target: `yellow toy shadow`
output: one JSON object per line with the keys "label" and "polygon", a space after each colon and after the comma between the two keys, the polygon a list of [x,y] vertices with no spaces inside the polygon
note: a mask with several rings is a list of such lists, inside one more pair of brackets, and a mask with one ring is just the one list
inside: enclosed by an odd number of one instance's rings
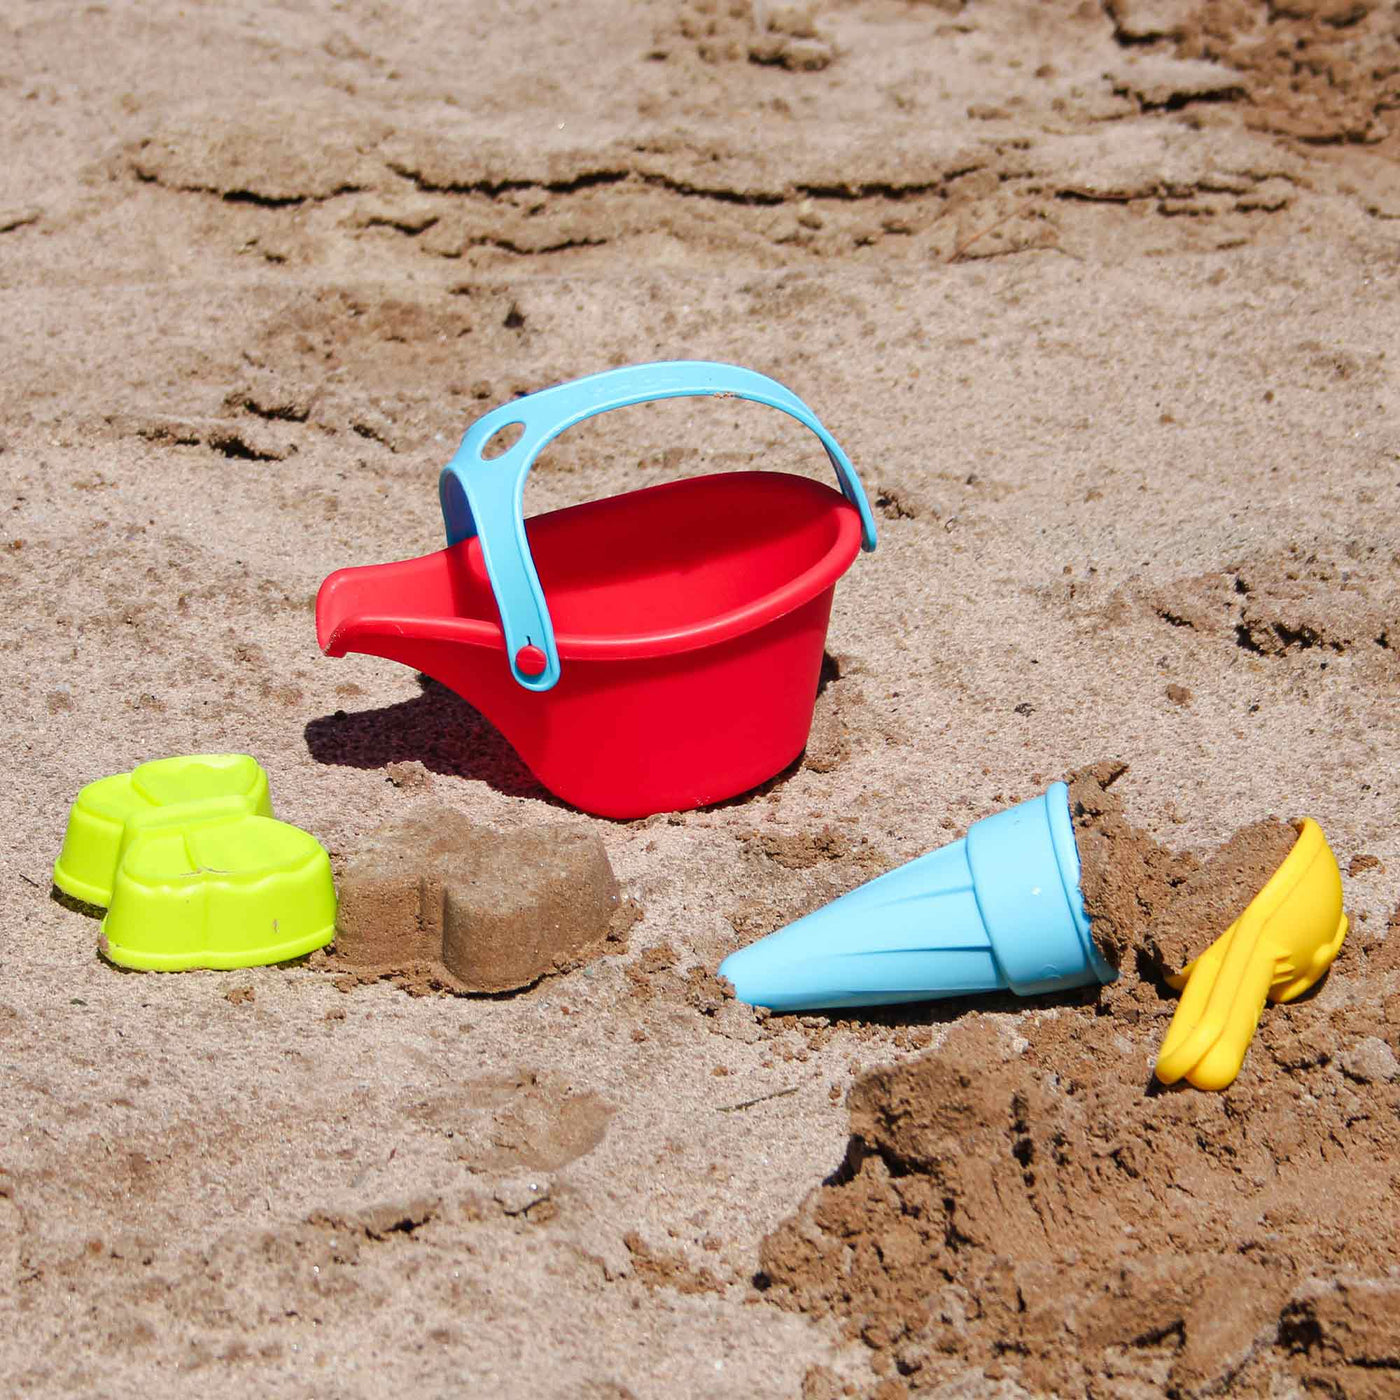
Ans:
{"label": "yellow toy shadow", "polygon": [[1339,867],[1318,824],[1305,818],[1292,851],[1236,921],[1200,956],[1167,981],[1183,993],[1156,1062],[1156,1077],[1166,1085],[1184,1078],[1200,1089],[1223,1089],[1237,1077],[1267,999],[1282,1003],[1296,998],[1319,979],[1335,959],[1347,932]]}

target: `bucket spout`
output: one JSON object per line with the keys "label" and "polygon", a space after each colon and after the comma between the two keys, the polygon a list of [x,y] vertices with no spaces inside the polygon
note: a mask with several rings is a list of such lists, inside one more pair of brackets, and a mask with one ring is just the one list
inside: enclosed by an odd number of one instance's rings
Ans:
{"label": "bucket spout", "polygon": [[432,638],[479,645],[499,644],[499,628],[490,594],[465,557],[468,547],[458,546],[409,560],[336,570],[323,581],[316,602],[317,641],[327,655],[339,657],[349,652],[362,652],[417,665],[420,649],[415,643]]}
{"label": "bucket spout", "polygon": [[439,553],[405,561],[341,569],[325,578],[318,593],[316,607],[317,640],[325,654],[338,657],[354,650],[382,654],[377,648],[361,645],[367,638],[382,631],[391,621],[422,615],[434,594],[440,594],[445,575]]}
{"label": "bucket spout", "polygon": [[474,541],[409,560],[341,569],[324,579],[316,603],[317,639],[323,651],[334,658],[357,652],[400,663],[435,680],[457,694],[506,737],[532,769],[548,722],[540,707],[524,704],[502,657],[502,635],[480,558],[479,545]]}

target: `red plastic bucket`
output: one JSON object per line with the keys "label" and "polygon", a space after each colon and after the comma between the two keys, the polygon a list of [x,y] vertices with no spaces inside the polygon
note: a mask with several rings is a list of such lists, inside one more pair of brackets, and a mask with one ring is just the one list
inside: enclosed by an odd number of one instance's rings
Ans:
{"label": "red plastic bucket", "polygon": [[[470,489],[454,499],[459,474],[443,474],[448,531],[466,536],[434,554],[403,562],[340,570],[324,580],[316,605],[318,640],[328,655],[362,651],[407,663],[460,693],[502,732],[546,788],[585,811],[619,819],[693,807],[735,796],[774,776],[801,753],[809,732],[835,583],[873,533],[863,492],[856,501],[805,477],[748,471],[688,479],[539,515],[519,525],[520,551],[539,598],[549,600],[541,622],[524,599],[525,629],[514,636],[502,595],[499,545],[493,579],[489,499]],[[627,402],[679,393],[747,393],[759,379],[769,403],[777,386],[747,371],[682,362],[683,376],[669,366],[640,366],[560,387],[566,391],[647,371],[621,386]],[[496,410],[469,432],[462,448],[480,462],[479,447],[505,423],[532,420],[527,400]],[[677,389],[719,368],[727,385],[742,373],[743,387]],[[657,388],[657,370],[671,371],[671,379]]]}

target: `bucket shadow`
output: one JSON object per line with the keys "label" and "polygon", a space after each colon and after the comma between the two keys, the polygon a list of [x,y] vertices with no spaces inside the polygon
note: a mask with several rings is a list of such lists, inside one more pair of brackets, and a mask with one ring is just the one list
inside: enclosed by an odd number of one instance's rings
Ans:
{"label": "bucket shadow", "polygon": [[431,773],[480,781],[504,795],[529,797],[569,811],[568,806],[546,789],[523,762],[503,735],[464,699],[431,678],[419,674],[420,694],[408,700],[376,709],[350,713],[342,710],[310,720],[303,733],[310,755],[317,763],[371,770],[399,762],[419,761]]}
{"label": "bucket shadow", "polygon": [[[422,693],[408,700],[376,709],[351,713],[341,710],[308,721],[303,732],[310,756],[320,764],[375,770],[397,762],[419,761],[431,773],[483,782],[503,795],[529,797],[563,810],[576,810],[549,791],[525,765],[507,739],[469,703],[446,686],[421,673],[416,676]],[[744,793],[706,805],[698,810],[713,810],[742,805],[781,787],[802,768],[804,753],[771,778]],[[824,654],[818,695],[840,674],[836,658]]]}

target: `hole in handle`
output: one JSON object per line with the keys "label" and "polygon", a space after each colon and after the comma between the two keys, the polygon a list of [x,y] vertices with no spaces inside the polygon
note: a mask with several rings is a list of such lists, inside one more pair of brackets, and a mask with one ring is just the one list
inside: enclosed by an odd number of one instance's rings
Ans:
{"label": "hole in handle", "polygon": [[524,431],[524,423],[517,421],[502,426],[480,447],[480,455],[483,460],[493,460],[505,454],[518,443]]}

